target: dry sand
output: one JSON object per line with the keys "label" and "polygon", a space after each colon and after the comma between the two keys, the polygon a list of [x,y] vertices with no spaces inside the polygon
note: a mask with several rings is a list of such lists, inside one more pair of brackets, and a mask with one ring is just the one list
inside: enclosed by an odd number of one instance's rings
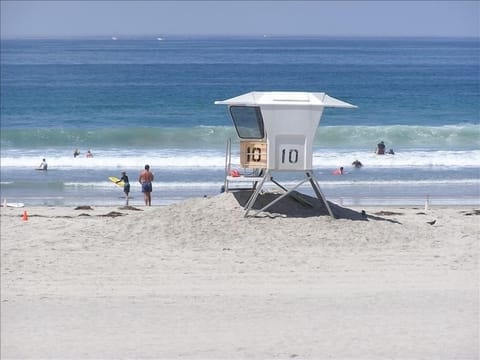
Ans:
{"label": "dry sand", "polygon": [[[116,359],[122,358],[251,359],[479,359],[479,211],[472,207],[424,208],[344,208],[331,204],[338,219],[329,218],[319,203],[309,210],[290,199],[283,199],[272,212],[251,218],[243,218],[244,195],[223,194],[210,198],[192,199],[166,207],[143,208],[139,211],[109,207],[80,210],[65,207],[1,208],[1,358]],[[24,209],[28,211],[29,221],[21,221]]]}

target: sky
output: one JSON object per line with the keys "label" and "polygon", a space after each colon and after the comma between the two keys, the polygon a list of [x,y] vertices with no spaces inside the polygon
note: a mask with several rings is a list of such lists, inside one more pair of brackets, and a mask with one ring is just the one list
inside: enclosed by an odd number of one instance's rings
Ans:
{"label": "sky", "polygon": [[133,0],[113,1],[74,1],[60,0],[52,1],[0,0],[1,20],[0,35],[2,39],[15,38],[50,37],[133,36],[204,35],[216,35],[351,36],[401,36],[480,37],[480,1],[290,1],[137,1]]}

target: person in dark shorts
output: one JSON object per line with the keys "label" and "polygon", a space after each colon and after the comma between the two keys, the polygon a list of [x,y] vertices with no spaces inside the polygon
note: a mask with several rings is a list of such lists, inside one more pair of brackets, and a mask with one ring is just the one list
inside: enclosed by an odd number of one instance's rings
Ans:
{"label": "person in dark shorts", "polygon": [[152,183],[154,179],[154,175],[153,174],[150,170],[150,166],[147,164],[142,172],[140,173],[138,181],[139,181],[142,187],[142,191],[144,195],[145,205],[147,206],[151,206],[151,201]]}
{"label": "person in dark shorts", "polygon": [[125,171],[122,172],[122,176],[117,182],[117,183],[124,182],[124,187],[123,189],[126,196],[126,204],[128,207],[129,199],[130,185],[128,176],[127,176]]}

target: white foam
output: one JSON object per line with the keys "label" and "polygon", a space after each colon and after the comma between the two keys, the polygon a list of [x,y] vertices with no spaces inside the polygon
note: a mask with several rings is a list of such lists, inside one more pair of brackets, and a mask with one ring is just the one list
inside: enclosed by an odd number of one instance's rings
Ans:
{"label": "white foam", "polygon": [[[44,156],[47,160],[50,169],[115,169],[136,168],[141,169],[146,164],[150,164],[152,168],[223,168],[225,163],[225,153],[218,151],[182,150],[180,151],[140,151],[119,153],[111,152],[97,153],[94,158],[73,158],[70,154],[54,153],[38,155],[26,154],[4,151],[0,160],[1,168],[36,168]],[[394,155],[376,155],[372,152],[359,151],[349,152],[341,152],[329,150],[316,150],[313,156],[313,168],[336,168],[340,166],[349,167],[353,161],[357,159],[361,161],[365,167],[373,168],[384,167],[393,168],[460,167],[480,167],[480,150],[460,151],[399,151]],[[239,155],[234,153],[232,157],[233,163],[239,164]]]}
{"label": "white foam", "polygon": [[[453,179],[440,179],[436,180],[366,180],[362,181],[352,180],[328,181],[319,181],[322,186],[331,186],[335,187],[344,186],[395,186],[416,187],[440,185],[453,185],[457,186],[466,185],[475,185],[480,186],[480,179],[463,179],[459,180]],[[215,188],[220,187],[223,183],[222,179],[215,181],[184,182],[178,181],[160,181],[154,184],[159,188],[174,189],[202,189]],[[121,190],[121,188],[109,181],[102,181],[98,182],[65,182],[64,187],[81,188],[95,188],[116,189]],[[288,187],[295,186],[299,181],[288,180],[281,183]],[[140,190],[140,184],[136,182],[131,182],[131,190]],[[275,185],[268,182],[265,185],[275,187]],[[310,188],[310,184],[304,184],[302,187]]]}

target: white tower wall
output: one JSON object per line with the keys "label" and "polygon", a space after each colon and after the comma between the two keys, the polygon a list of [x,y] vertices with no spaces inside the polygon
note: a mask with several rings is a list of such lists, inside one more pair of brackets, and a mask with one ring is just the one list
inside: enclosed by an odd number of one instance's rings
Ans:
{"label": "white tower wall", "polygon": [[299,171],[312,169],[313,147],[314,137],[324,108],[316,107],[314,110],[308,107],[274,106],[265,105],[261,107],[266,135],[267,145],[267,168],[273,170]]}

